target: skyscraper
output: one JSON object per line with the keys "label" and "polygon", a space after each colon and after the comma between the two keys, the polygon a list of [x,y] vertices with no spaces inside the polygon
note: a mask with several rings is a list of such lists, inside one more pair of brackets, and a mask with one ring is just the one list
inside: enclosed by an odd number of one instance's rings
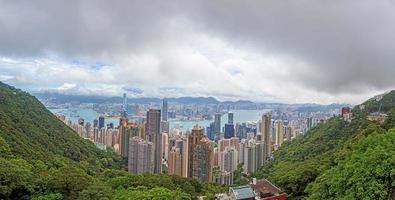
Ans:
{"label": "skyscraper", "polygon": [[265,154],[266,150],[264,142],[261,140],[257,140],[255,144],[256,151],[255,149],[256,156],[255,154],[256,160],[256,169],[259,169],[265,162],[266,155]]}
{"label": "skyscraper", "polygon": [[168,103],[167,98],[165,98],[163,99],[162,108],[162,121],[167,121],[168,117]]}
{"label": "skyscraper", "polygon": [[192,130],[191,134],[188,137],[188,177],[195,177],[203,181],[212,181],[213,154],[213,147],[211,142],[204,136],[202,128],[195,126]]}
{"label": "skyscraper", "polygon": [[278,146],[276,147],[280,147],[283,141],[284,131],[283,121],[281,120],[276,120],[275,125],[275,137],[276,135],[275,144]]}
{"label": "skyscraper", "polygon": [[173,175],[177,175],[182,176],[183,174],[183,166],[182,153],[180,149],[174,146],[170,151],[169,153],[168,166],[168,174]]}
{"label": "skyscraper", "polygon": [[243,170],[244,168],[244,173],[254,173],[256,170],[256,149],[255,142],[252,140],[248,140],[250,141],[247,141],[245,146],[244,147],[244,165]]}
{"label": "skyscraper", "polygon": [[235,133],[234,126],[233,124],[225,124],[225,129],[224,138],[228,139],[229,138],[235,137]]}
{"label": "skyscraper", "polygon": [[215,136],[216,136],[214,128],[215,126],[214,122],[211,122],[209,126],[206,128],[207,132],[206,131],[208,138],[209,136],[209,139],[213,141],[215,140]]}
{"label": "skyscraper", "polygon": [[225,171],[233,173],[234,170],[236,170],[238,162],[238,152],[235,148],[231,146],[227,146],[224,151],[220,152],[219,161],[220,170],[223,171]]}
{"label": "skyscraper", "polygon": [[98,128],[100,129],[104,127],[105,123],[104,119],[105,121],[104,116],[99,116],[98,126],[100,126]]}
{"label": "skyscraper", "polygon": [[128,161],[128,171],[132,173],[140,174],[145,173],[152,173],[153,171],[153,144],[142,139],[138,137],[132,137],[134,138],[130,138],[129,146]]}
{"label": "skyscraper", "polygon": [[271,142],[270,138],[271,122],[271,117],[270,113],[266,113],[268,114],[263,114],[262,117],[261,127],[260,129],[262,133],[262,138],[264,141],[265,146],[266,150],[265,152],[266,156],[265,160],[266,159],[268,159],[270,157],[271,153]]}
{"label": "skyscraper", "polygon": [[167,121],[161,121],[161,132],[168,133],[169,133],[169,122]]}
{"label": "skyscraper", "polygon": [[146,123],[146,127],[145,129],[147,140],[153,143],[154,147],[154,173],[161,173],[162,161],[162,147],[161,149],[162,141],[161,143],[162,138],[160,130],[161,115],[161,111],[158,109],[149,109],[147,112]]}
{"label": "skyscraper", "polygon": [[128,114],[127,111],[127,96],[125,92],[123,95],[123,100],[122,111],[121,116],[126,118]]}
{"label": "skyscraper", "polygon": [[84,119],[83,118],[79,118],[78,120],[78,124],[82,126],[84,126]]}
{"label": "skyscraper", "polygon": [[290,141],[292,139],[293,131],[293,126],[290,124],[288,124],[285,129],[285,136],[287,141]]}
{"label": "skyscraper", "polygon": [[233,113],[229,112],[228,115],[228,124],[233,124]]}
{"label": "skyscraper", "polygon": [[98,126],[98,121],[99,120],[95,119],[93,121],[93,128],[99,127]]}
{"label": "skyscraper", "polygon": [[221,114],[217,113],[216,115],[215,113],[214,120],[214,132],[218,140],[221,132]]}
{"label": "skyscraper", "polygon": [[312,117],[308,117],[306,120],[306,125],[307,131],[310,130],[313,126],[313,118]]}
{"label": "skyscraper", "polygon": [[119,127],[120,135],[120,143],[119,145],[121,156],[126,157],[128,157],[129,149],[129,141],[130,137],[131,139],[127,126],[122,125]]}
{"label": "skyscraper", "polygon": [[161,140],[162,144],[161,146],[162,148],[162,154],[163,158],[168,159],[169,147],[169,137],[168,133],[164,132],[162,132],[162,142]]}

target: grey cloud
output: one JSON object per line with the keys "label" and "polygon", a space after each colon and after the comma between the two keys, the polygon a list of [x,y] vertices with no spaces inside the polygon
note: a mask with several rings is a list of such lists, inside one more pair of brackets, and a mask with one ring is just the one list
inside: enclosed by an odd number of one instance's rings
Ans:
{"label": "grey cloud", "polygon": [[361,92],[366,89],[371,88],[381,89],[395,87],[395,80],[392,76],[395,71],[395,40],[391,38],[395,35],[395,4],[391,1],[320,1],[301,0],[303,1],[208,1],[209,3],[201,4],[202,8],[193,15],[200,24],[207,29],[222,35],[239,46],[247,45],[266,53],[291,57],[298,61],[307,64],[308,68],[303,70],[290,66],[292,73],[298,81],[311,88],[331,93],[348,92]]}
{"label": "grey cloud", "polygon": [[[96,57],[133,52],[137,54],[167,44],[177,43],[184,39],[172,29],[172,23],[185,20],[187,25],[198,31],[224,39],[237,47],[267,55],[287,58],[302,64],[306,67],[288,66],[292,77],[285,81],[292,80],[312,90],[334,94],[351,92],[358,93],[368,90],[383,90],[395,86],[393,75],[395,71],[395,24],[394,2],[388,1],[350,1],[316,1],[312,0],[290,1],[235,1],[229,0],[205,1],[48,1],[0,1],[0,54],[4,56],[42,56],[49,52],[55,52],[67,57]],[[180,76],[169,71],[174,63],[166,60],[160,70],[175,77]]]}

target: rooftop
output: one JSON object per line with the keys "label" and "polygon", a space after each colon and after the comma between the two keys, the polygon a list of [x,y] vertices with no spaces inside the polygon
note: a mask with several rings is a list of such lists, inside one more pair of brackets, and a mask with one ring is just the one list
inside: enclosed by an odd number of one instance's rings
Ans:
{"label": "rooftop", "polygon": [[242,199],[255,198],[255,194],[253,190],[250,185],[244,185],[246,186],[232,187],[230,189],[230,193],[234,195],[236,198],[237,199]]}

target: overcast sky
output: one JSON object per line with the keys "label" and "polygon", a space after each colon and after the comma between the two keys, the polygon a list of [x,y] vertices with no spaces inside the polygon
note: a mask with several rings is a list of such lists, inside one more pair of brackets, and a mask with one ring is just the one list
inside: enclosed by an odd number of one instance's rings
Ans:
{"label": "overcast sky", "polygon": [[147,96],[153,97],[210,96],[223,100],[243,99],[264,102],[307,103],[358,103],[372,96],[395,88],[395,1],[299,0],[234,1],[230,0],[162,1],[101,1],[97,0],[69,1],[38,1],[0,0],[0,81],[31,91],[47,90],[73,94],[120,95],[125,92],[131,97]]}

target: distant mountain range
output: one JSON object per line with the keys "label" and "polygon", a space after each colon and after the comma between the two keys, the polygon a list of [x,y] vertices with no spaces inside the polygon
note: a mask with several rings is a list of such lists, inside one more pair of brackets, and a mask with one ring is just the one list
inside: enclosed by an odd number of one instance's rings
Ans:
{"label": "distant mountain range", "polygon": [[[225,108],[229,106],[232,109],[291,109],[300,112],[307,112],[326,111],[340,108],[344,106],[351,106],[346,104],[334,104],[324,105],[311,103],[301,104],[268,103],[259,103],[246,100],[230,101],[220,101],[213,97],[181,97],[177,98],[168,98],[169,103],[187,104],[204,105],[216,105],[221,106]],[[123,101],[122,97],[91,96],[87,95],[70,95],[66,94],[54,93],[44,92],[46,93],[33,93],[40,101],[50,103],[56,104],[73,103],[114,103],[121,104]],[[128,98],[128,104],[162,104],[162,98],[146,97],[140,97],[138,98]]]}
{"label": "distant mountain range", "polygon": [[[270,103],[260,103],[247,100],[227,101],[220,101],[213,97],[180,97],[176,98],[167,98],[169,103],[192,104],[211,104],[234,105],[274,105],[272,106],[281,105],[291,105],[295,107],[304,107],[318,108],[323,106],[328,107],[337,107],[347,105],[345,104],[333,104],[325,105],[312,103],[298,104]],[[59,104],[64,103],[76,102],[77,103],[122,103],[123,101],[122,97],[93,96],[91,95],[74,95],[57,93],[47,92],[41,92],[37,93],[32,94],[41,100],[51,101],[50,102]],[[134,98],[128,98],[128,104],[158,104],[162,103],[162,98],[150,97],[138,97]]]}
{"label": "distant mountain range", "polygon": [[[78,95],[69,95],[65,94],[44,92],[45,93],[33,93],[33,95],[40,99],[50,100],[55,103],[80,102],[78,103],[122,103],[123,101],[122,97],[112,97],[100,96]],[[245,100],[233,101],[225,101],[221,102],[213,97],[179,97],[177,98],[167,98],[169,103],[192,104],[254,104],[254,102]],[[148,104],[153,103],[157,104],[162,102],[162,98],[148,97],[140,97],[136,98],[128,98],[128,103],[144,104]]]}

